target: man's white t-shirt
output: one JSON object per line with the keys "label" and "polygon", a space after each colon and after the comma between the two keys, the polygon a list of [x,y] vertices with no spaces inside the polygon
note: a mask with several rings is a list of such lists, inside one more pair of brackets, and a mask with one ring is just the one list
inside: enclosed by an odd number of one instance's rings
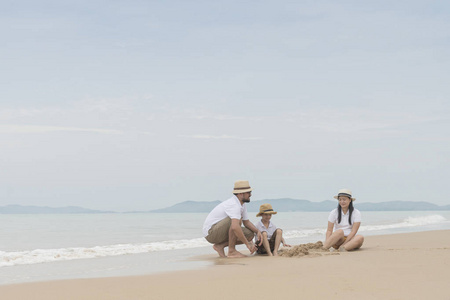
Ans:
{"label": "man's white t-shirt", "polygon": [[256,227],[261,233],[263,232],[267,232],[268,239],[270,239],[277,228],[275,224],[271,221],[269,221],[269,226],[267,229],[264,225],[260,219],[259,221],[256,225]]}
{"label": "man's white t-shirt", "polygon": [[349,217],[349,211],[345,214],[342,213],[341,217],[341,221],[342,222],[338,223],[338,210],[337,208],[330,212],[328,219],[329,222],[334,223],[334,231],[341,229],[344,231],[344,235],[347,236],[349,235],[355,222],[361,222],[361,214],[359,210],[355,209],[353,210],[351,219],[352,223],[352,225],[350,225],[348,221]]}
{"label": "man's white t-shirt", "polygon": [[231,219],[248,220],[248,215],[245,203],[242,205],[237,197],[234,194],[232,197],[216,206],[209,214],[206,219],[203,225],[203,235],[206,237],[210,228],[215,224],[229,216]]}

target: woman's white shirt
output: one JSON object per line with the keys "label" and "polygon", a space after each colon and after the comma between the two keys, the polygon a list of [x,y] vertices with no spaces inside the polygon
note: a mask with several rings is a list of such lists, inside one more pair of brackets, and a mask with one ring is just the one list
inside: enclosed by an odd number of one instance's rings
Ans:
{"label": "woman's white shirt", "polygon": [[351,219],[352,223],[352,225],[350,225],[348,221],[349,217],[349,211],[345,214],[342,213],[341,220],[340,224],[339,222],[338,224],[338,210],[337,208],[330,212],[328,219],[329,222],[334,223],[334,231],[341,229],[344,231],[344,235],[347,236],[349,235],[352,229],[354,223],[359,222],[361,222],[361,214],[359,210],[355,209],[353,210]]}

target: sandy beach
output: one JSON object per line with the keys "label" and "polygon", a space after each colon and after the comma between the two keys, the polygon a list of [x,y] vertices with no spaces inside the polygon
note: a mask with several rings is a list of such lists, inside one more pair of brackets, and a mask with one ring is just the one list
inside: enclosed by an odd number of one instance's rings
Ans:
{"label": "sandy beach", "polygon": [[229,259],[216,257],[211,248],[211,255],[192,258],[214,262],[212,266],[201,270],[180,271],[146,276],[84,279],[43,282],[0,286],[1,299],[31,299],[35,300],[44,299],[200,299],[281,299],[285,298],[294,299],[302,298],[311,299],[450,299],[450,289],[448,282],[450,275],[450,230],[372,236],[367,236],[362,249],[352,252],[313,253],[302,257],[274,257],[256,256],[240,259]]}

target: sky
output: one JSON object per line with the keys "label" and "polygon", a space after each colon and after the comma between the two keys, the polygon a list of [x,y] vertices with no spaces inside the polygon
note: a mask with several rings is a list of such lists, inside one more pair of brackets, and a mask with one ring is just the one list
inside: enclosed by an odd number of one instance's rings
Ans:
{"label": "sky", "polygon": [[135,1],[109,0],[45,1],[2,0],[0,14],[0,157],[0,206],[12,204],[60,207],[72,205],[95,209],[122,211],[159,209],[185,201],[208,201],[225,200],[231,196],[235,180],[248,179],[253,189],[252,200],[291,198],[315,201],[331,200],[341,187],[351,189],[358,202],[426,201],[440,205],[450,204],[447,198],[450,172],[450,4],[446,1]]}

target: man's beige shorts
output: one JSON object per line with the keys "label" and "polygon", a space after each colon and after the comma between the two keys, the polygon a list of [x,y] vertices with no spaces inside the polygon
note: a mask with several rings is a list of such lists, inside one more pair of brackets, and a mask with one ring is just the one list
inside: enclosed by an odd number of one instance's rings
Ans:
{"label": "man's beige shorts", "polygon": [[[213,244],[218,244],[223,243],[229,240],[229,230],[231,226],[231,219],[228,217],[224,219],[213,225],[208,232],[208,234],[205,238],[207,241]],[[254,233],[249,229],[245,227],[242,227],[243,232],[247,240],[251,240],[254,236]]]}

